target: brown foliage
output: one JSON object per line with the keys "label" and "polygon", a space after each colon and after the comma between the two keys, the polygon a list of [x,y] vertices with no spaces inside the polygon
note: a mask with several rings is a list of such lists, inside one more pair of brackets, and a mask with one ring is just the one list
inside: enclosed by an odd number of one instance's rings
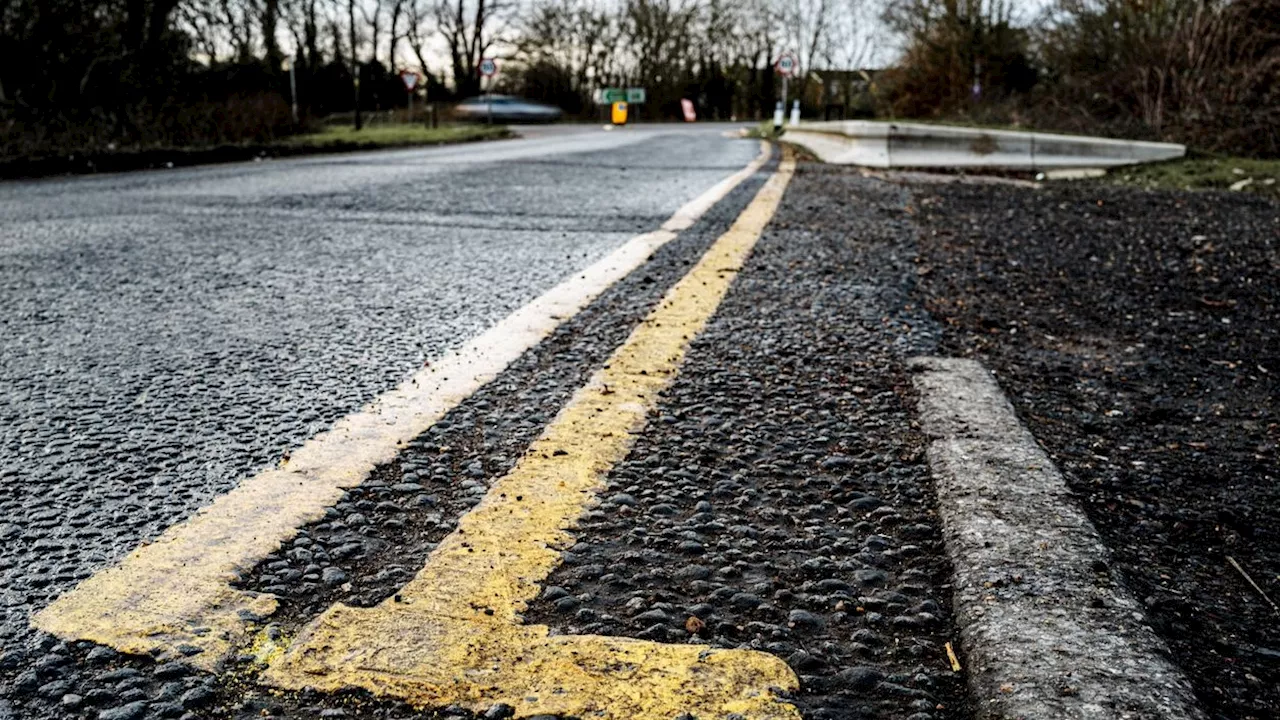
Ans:
{"label": "brown foliage", "polygon": [[1085,121],[1163,139],[1182,141],[1204,149],[1270,156],[1280,154],[1280,0],[1106,0],[1102,2],[1062,0],[1066,21],[1044,33],[1043,62],[1055,75],[1044,93],[1046,114],[1059,114],[1068,123]]}
{"label": "brown foliage", "polygon": [[[885,76],[883,104],[896,116],[963,117],[989,122],[1027,124],[1043,129],[1178,141],[1202,150],[1270,157],[1280,156],[1280,0],[1058,0],[1038,27],[1025,31],[1010,26],[1008,17],[990,13],[995,1],[903,0],[917,21],[907,25],[910,41],[902,62]],[[979,99],[971,91],[976,80],[984,90]]]}
{"label": "brown foliage", "polygon": [[890,4],[885,19],[910,40],[903,58],[880,77],[886,109],[894,116],[917,117],[935,117],[974,112],[978,108],[996,103],[1013,93],[1026,92],[1036,83],[1036,74],[1028,58],[1029,33],[1012,23],[1008,4],[995,0],[977,0],[973,2],[941,2],[909,0]]}

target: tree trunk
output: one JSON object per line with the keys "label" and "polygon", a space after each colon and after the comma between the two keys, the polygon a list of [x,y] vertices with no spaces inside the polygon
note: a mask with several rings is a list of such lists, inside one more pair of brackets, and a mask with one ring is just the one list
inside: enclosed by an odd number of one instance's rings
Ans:
{"label": "tree trunk", "polygon": [[126,7],[126,16],[123,37],[123,44],[126,52],[135,52],[141,49],[145,35],[147,18],[147,5],[146,0],[128,0]]}
{"label": "tree trunk", "polygon": [[403,6],[403,2],[395,2],[392,7],[390,21],[390,39],[388,51],[388,60],[387,65],[389,72],[396,73],[396,63],[395,53],[399,38],[399,27]]}
{"label": "tree trunk", "polygon": [[308,74],[314,74],[321,63],[320,53],[318,45],[318,38],[319,30],[317,21],[315,0],[311,0],[308,6],[306,19],[304,23],[304,32]]}
{"label": "tree trunk", "polygon": [[361,107],[360,88],[360,64],[358,58],[358,41],[356,19],[356,0],[348,0],[348,15],[350,31],[351,56],[354,103],[354,129],[359,132],[363,127]]}
{"label": "tree trunk", "polygon": [[148,20],[145,47],[145,51],[154,52],[158,47],[166,30],[168,30],[170,17],[178,5],[179,0],[153,0]]}
{"label": "tree trunk", "polygon": [[262,30],[267,64],[273,73],[279,71],[282,65],[283,56],[276,36],[279,17],[279,0],[264,0],[264,8],[262,18]]}

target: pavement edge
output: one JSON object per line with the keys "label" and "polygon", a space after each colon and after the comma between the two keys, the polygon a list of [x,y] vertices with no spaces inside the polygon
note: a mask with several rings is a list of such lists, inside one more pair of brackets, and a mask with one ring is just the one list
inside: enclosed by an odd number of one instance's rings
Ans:
{"label": "pavement edge", "polygon": [[1168,649],[1149,626],[1141,606],[1112,573],[1109,552],[1071,494],[1057,468],[1020,421],[992,374],[976,360],[923,357],[910,360],[923,430],[929,440],[928,458],[936,483],[944,539],[954,572],[954,609],[968,663],[969,681],[978,718],[1098,719],[1205,718],[1182,671],[1168,659]]}

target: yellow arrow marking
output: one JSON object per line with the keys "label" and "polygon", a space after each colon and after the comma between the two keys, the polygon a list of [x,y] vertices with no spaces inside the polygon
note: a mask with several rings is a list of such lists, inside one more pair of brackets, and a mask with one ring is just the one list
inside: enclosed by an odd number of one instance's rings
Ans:
{"label": "yellow arrow marking", "polygon": [[336,604],[304,628],[296,640],[264,673],[265,681],[284,688],[334,690],[357,686],[421,706],[458,704],[477,710],[501,702],[515,707],[517,716],[556,714],[625,720],[669,720],[687,711],[704,720],[738,713],[754,720],[799,720],[798,710],[778,697],[776,690],[795,691],[799,681],[783,661],[767,653],[596,636],[552,636],[547,626],[521,624],[521,615],[574,538],[570,531],[596,497],[609,470],[626,456],[662,390],[671,383],[689,345],[713,314],[775,211],[795,166],[789,156],[734,224],[671,290],[585,387],[581,388],[509,473],[499,480],[430,556],[424,568],[397,595],[368,610]]}

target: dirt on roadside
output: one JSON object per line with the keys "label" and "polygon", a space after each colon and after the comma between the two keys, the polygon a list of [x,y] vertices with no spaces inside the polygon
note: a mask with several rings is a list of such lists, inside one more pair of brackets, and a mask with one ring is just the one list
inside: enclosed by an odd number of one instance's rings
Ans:
{"label": "dirt on roadside", "polygon": [[1280,203],[1234,193],[1131,190],[1092,184],[1027,188],[998,185],[916,185],[914,210],[919,222],[918,293],[944,329],[940,353],[979,358],[994,370],[1025,423],[1051,454],[1113,552],[1118,568],[1191,681],[1211,718],[1280,718],[1280,612],[1263,595],[1280,602],[1280,472],[1277,468],[1280,415]]}

